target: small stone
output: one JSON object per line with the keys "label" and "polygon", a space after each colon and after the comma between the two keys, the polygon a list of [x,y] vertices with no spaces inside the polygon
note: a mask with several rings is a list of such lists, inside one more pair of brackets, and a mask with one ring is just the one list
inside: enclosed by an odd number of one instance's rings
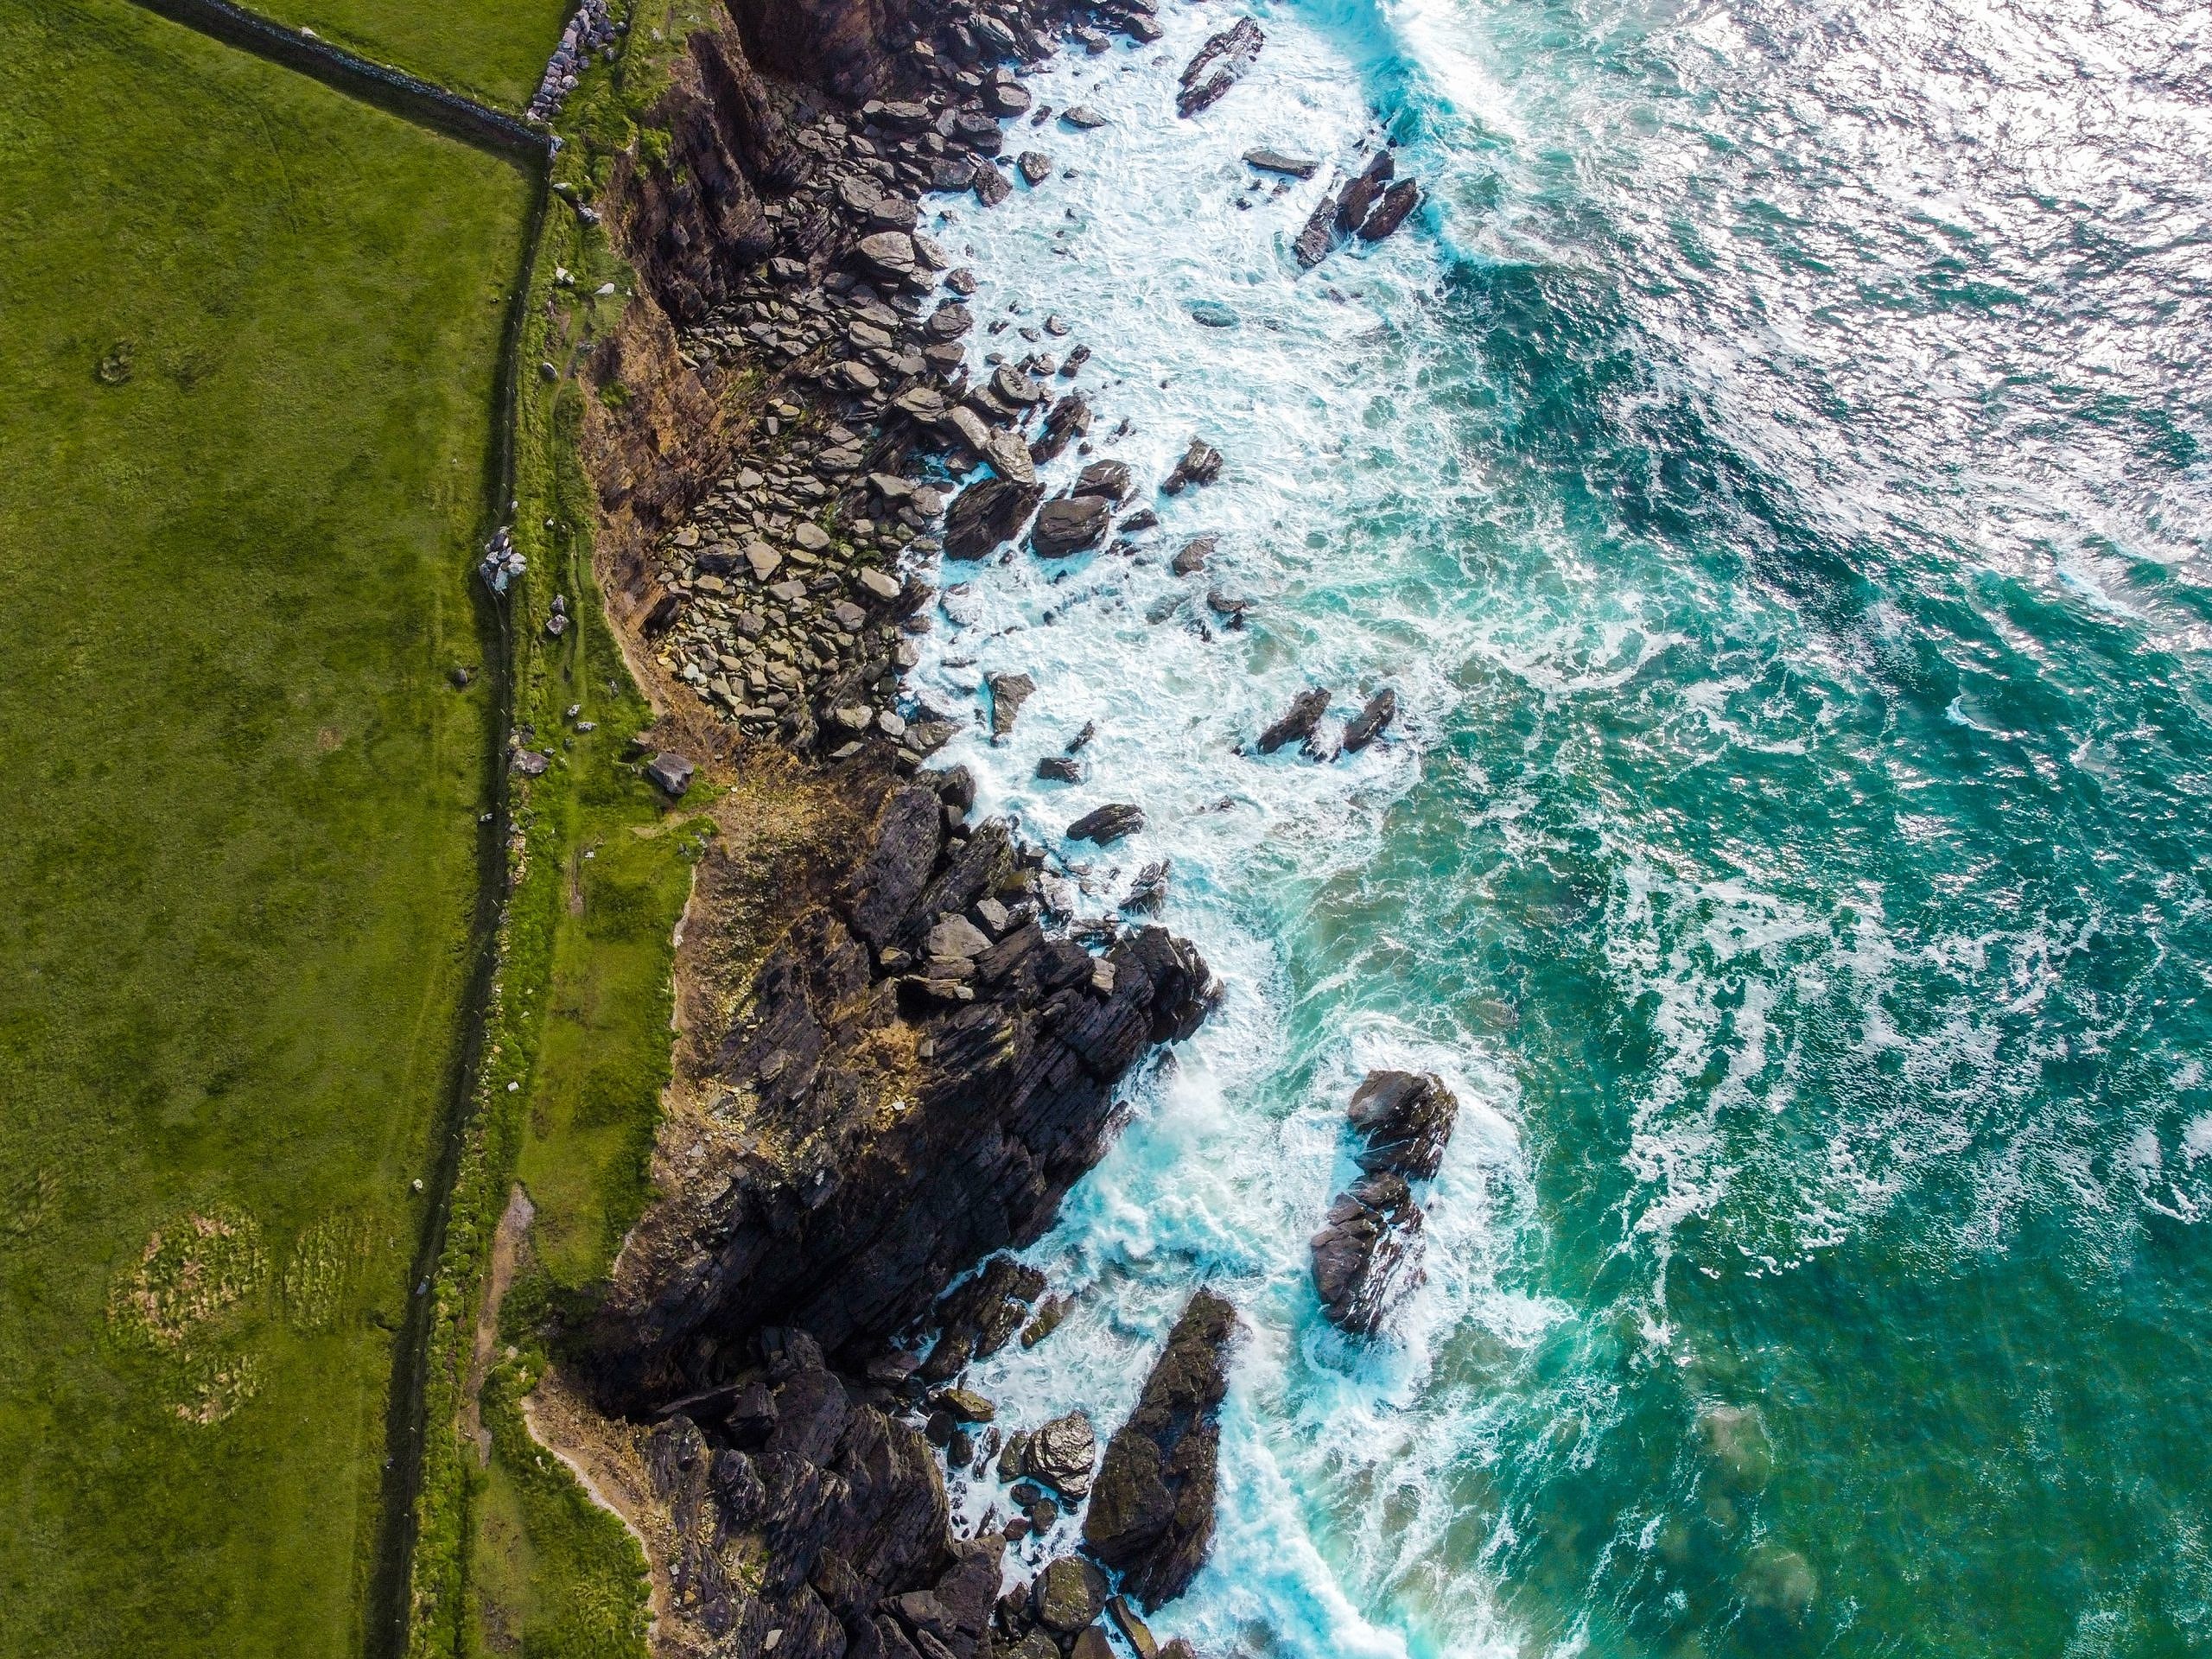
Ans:
{"label": "small stone", "polygon": [[897,580],[881,570],[865,566],[856,573],[856,579],[861,587],[876,598],[887,602],[896,600],[902,591],[901,585]]}
{"label": "small stone", "polygon": [[1050,156],[1041,152],[1031,150],[1021,152],[1017,158],[1016,166],[1024,180],[1033,188],[1039,185],[1051,176],[1052,163]]}
{"label": "small stone", "polygon": [[1068,107],[1060,117],[1063,123],[1072,128],[1082,130],[1096,130],[1107,124],[1106,118],[1088,106],[1079,105]]}
{"label": "small stone", "polygon": [[792,540],[798,547],[810,552],[819,552],[828,548],[830,543],[830,537],[820,525],[809,521],[803,521],[795,527],[792,532]]}

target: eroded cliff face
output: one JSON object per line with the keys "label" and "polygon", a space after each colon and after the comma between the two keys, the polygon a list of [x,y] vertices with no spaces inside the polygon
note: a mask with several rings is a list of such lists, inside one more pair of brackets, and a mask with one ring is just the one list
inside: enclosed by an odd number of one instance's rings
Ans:
{"label": "eroded cliff face", "polygon": [[[923,1433],[927,1385],[889,1346],[968,1268],[1039,1235],[1113,1132],[1117,1085],[1202,1020],[1215,989],[1194,950],[1156,926],[1116,926],[1071,938],[1039,879],[1044,859],[1000,822],[972,822],[973,782],[925,764],[951,724],[890,715],[898,671],[931,593],[901,556],[929,550],[943,503],[918,474],[925,454],[985,432],[1010,465],[1029,406],[981,399],[969,425],[944,415],[967,388],[954,332],[920,327],[928,272],[853,262],[925,189],[978,176],[1015,93],[986,59],[1042,51],[1065,16],[1052,0],[933,5],[924,44],[898,0],[732,0],[729,23],[691,35],[653,117],[668,144],[619,164],[597,207],[640,280],[620,326],[587,358],[585,407],[582,450],[595,496],[598,574],[611,619],[660,713],[654,736],[698,760],[722,833],[700,875],[679,956],[677,1074],[653,1161],[656,1198],[629,1238],[588,1327],[568,1333],[563,1377],[588,1394],[540,1425],[593,1418],[594,1453],[646,1518],[664,1654],[971,1659],[1033,1630],[1031,1614],[995,1608],[1004,1544],[954,1537],[938,1461]],[[806,667],[770,718],[668,645],[701,632],[702,606],[735,584],[753,592],[739,653],[781,642]],[[842,347],[871,354],[873,377],[793,338],[798,318],[839,319]],[[880,123],[840,106],[906,96]],[[893,398],[905,388],[944,418],[922,421]],[[825,522],[854,544],[825,547]]]}
{"label": "eroded cliff face", "polygon": [[749,1361],[744,1340],[764,1326],[797,1325],[855,1366],[923,1313],[952,1278],[994,1250],[1033,1239],[1102,1150],[1111,1124],[1113,1086],[1155,1046],[1187,1037],[1203,1017],[1210,991],[1205,967],[1189,946],[1153,926],[1124,934],[1102,956],[1045,931],[1033,861],[1021,857],[1003,823],[968,827],[963,773],[883,784],[867,851],[830,901],[807,908],[759,971],[750,1002],[721,1039],[707,1084],[716,1098],[695,1133],[665,1160],[667,1190],[629,1240],[593,1338],[594,1370],[606,1397],[633,1411],[715,1388]]}

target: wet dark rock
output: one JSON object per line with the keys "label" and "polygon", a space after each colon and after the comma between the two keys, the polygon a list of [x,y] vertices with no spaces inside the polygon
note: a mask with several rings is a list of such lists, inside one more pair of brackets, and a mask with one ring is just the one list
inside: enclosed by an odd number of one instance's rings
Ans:
{"label": "wet dark rock", "polygon": [[1301,268],[1311,269],[1324,261],[1334,244],[1334,226],[1338,204],[1336,194],[1325,194],[1293,243],[1294,254]]}
{"label": "wet dark rock", "polygon": [[1218,537],[1212,535],[1203,535],[1192,539],[1178,552],[1172,563],[1171,569],[1176,575],[1188,575],[1205,571],[1208,560],[1217,546]]}
{"label": "wet dark rock", "polygon": [[1048,1484],[1071,1501],[1080,1501],[1090,1492],[1097,1454],[1096,1435],[1088,1416],[1078,1410],[1046,1422],[1029,1440],[1024,1452],[1024,1469],[1030,1476]]}
{"label": "wet dark rock", "polygon": [[1309,743],[1320,719],[1325,712],[1332,693],[1328,688],[1312,688],[1295,696],[1286,713],[1262,732],[1256,745],[1262,754],[1273,753],[1290,742]]}
{"label": "wet dark rock", "polygon": [[1088,401],[1079,394],[1070,393],[1056,400],[1042,424],[1039,436],[1029,446],[1032,461],[1039,465],[1057,456],[1069,442],[1080,438],[1090,429],[1092,413]]}
{"label": "wet dark rock", "polygon": [[942,540],[946,558],[964,561],[980,559],[1014,539],[1044,497],[1044,486],[993,477],[980,480],[963,489],[946,513]]}
{"label": "wet dark rock", "polygon": [[1351,1124],[1363,1143],[1356,1160],[1368,1173],[1389,1171],[1410,1180],[1432,1179],[1436,1174],[1457,1120],[1458,1101],[1436,1075],[1380,1070],[1369,1074],[1355,1093],[1346,1112]]}
{"label": "wet dark rock", "polygon": [[1012,196],[1013,186],[1002,170],[993,161],[983,159],[975,162],[973,169],[973,189],[984,207],[995,207]]}
{"label": "wet dark rock", "polygon": [[1124,463],[1111,460],[1101,460],[1086,465],[1068,493],[1074,497],[1100,497],[1116,505],[1127,501],[1133,489],[1131,469]]}
{"label": "wet dark rock", "polygon": [[1078,495],[1055,499],[1039,509],[1031,536],[1032,546],[1039,556],[1050,557],[1065,556],[1098,545],[1109,528],[1113,502],[1100,495]]}
{"label": "wet dark rock", "polygon": [[1160,488],[1172,496],[1187,486],[1210,484],[1218,479],[1224,465],[1224,457],[1217,448],[1202,440],[1194,438]]}
{"label": "wet dark rock", "polygon": [[1033,188],[1041,184],[1051,176],[1052,167],[1052,158],[1040,151],[1023,151],[1017,158],[1016,166],[1025,181]]}
{"label": "wet dark rock", "polygon": [[1096,1567],[1077,1557],[1061,1557],[1047,1564],[1034,1581],[1032,1593],[1033,1616],[1049,1630],[1069,1636],[1092,1624],[1103,1611],[1109,1598],[1107,1581]]}
{"label": "wet dark rock", "polygon": [[1401,1299],[1421,1281],[1414,1257],[1422,1228],[1422,1216],[1404,1179],[1387,1172],[1363,1177],[1332,1203],[1324,1227],[1310,1242],[1314,1283],[1325,1315],[1341,1328],[1357,1336],[1373,1333]]}
{"label": "wet dark rock", "polygon": [[1085,1518],[1084,1541],[1102,1561],[1122,1573],[1123,1588],[1147,1611],[1180,1594],[1205,1561],[1214,1533],[1219,1408],[1226,1390],[1228,1349],[1239,1326],[1235,1310],[1226,1300],[1208,1289],[1196,1293],[1171,1332],[1165,1349],[1148,1376],[1135,1412],[1110,1440]]}
{"label": "wet dark rock", "polygon": [[1249,16],[1239,18],[1230,29],[1210,37],[1183,71],[1177,108],[1179,116],[1188,118],[1220,100],[1243,74],[1264,45],[1264,34]]}
{"label": "wet dark rock", "polygon": [[1031,676],[1020,673],[989,675],[987,683],[991,695],[991,720],[993,736],[1004,737],[1011,733],[1020,709],[1037,689]]}
{"label": "wet dark rock", "polygon": [[[654,1426],[640,1444],[642,1473],[669,1522],[665,1564],[672,1613],[730,1651],[760,1652],[776,1630],[779,1649],[801,1654],[849,1652],[881,1636],[870,1622],[879,1606],[893,1610],[881,1623],[904,1643],[904,1630],[926,1629],[941,1653],[975,1657],[985,1645],[1003,1551],[997,1544],[954,1541],[942,1482],[923,1436],[856,1398],[842,1379],[827,1370],[817,1345],[800,1332],[764,1332],[751,1376],[730,1393],[757,1403],[744,1444],[714,1420],[719,1400],[705,1396]],[[741,1557],[761,1564],[747,1573],[734,1567]]]}
{"label": "wet dark rock", "polygon": [[1033,103],[1032,95],[1010,74],[986,81],[982,92],[984,103],[992,114],[1001,118],[1013,118],[1028,111]]}
{"label": "wet dark rock", "polygon": [[998,1255],[987,1262],[982,1270],[946,1294],[934,1312],[941,1327],[939,1338],[919,1373],[926,1382],[947,1382],[971,1361],[995,1354],[1023,1327],[1030,1306],[1046,1287],[1043,1274],[1007,1255]]}
{"label": "wet dark rock", "polygon": [[1071,128],[1081,130],[1095,130],[1107,124],[1105,118],[1085,105],[1072,105],[1062,112],[1061,121]]}
{"label": "wet dark rock", "polygon": [[1109,1602],[1107,1612],[1140,1659],[1158,1659],[1159,1645],[1150,1629],[1124,1597],[1116,1596]]}
{"label": "wet dark rock", "polygon": [[[714,1083],[744,1104],[747,1134],[696,1142],[681,1186],[649,1209],[632,1232],[591,1330],[584,1364],[603,1402],[632,1411],[727,1382],[734,1333],[791,1324],[810,1331],[832,1351],[865,1357],[921,1315],[966,1265],[1039,1236],[1071,1183],[1097,1160],[1112,1122],[1113,1086],[1148,1048],[1194,1031],[1213,996],[1211,977],[1193,950],[1154,926],[1116,935],[1102,957],[1025,923],[968,963],[967,999],[903,1006],[900,982],[875,964],[887,950],[917,955],[938,918],[966,914],[984,897],[1021,891],[1027,876],[1006,825],[992,821],[948,841],[944,803],[931,788],[888,785],[863,853],[830,900],[804,908],[760,968],[714,1058]],[[883,1043],[903,1025],[902,1109],[886,1118],[881,1089]]]}
{"label": "wet dark rock", "polygon": [[1363,240],[1371,243],[1382,240],[1395,231],[1417,205],[1420,196],[1419,188],[1412,180],[1394,183],[1379,200],[1359,227],[1357,234]]}
{"label": "wet dark rock", "polygon": [[1067,827],[1066,834],[1069,839],[1090,841],[1101,846],[1107,846],[1143,829],[1147,820],[1141,808],[1129,804],[1109,804],[1083,816]]}
{"label": "wet dark rock", "polygon": [[1348,233],[1361,225],[1390,180],[1395,166],[1391,154],[1386,150],[1376,156],[1365,169],[1345,186],[1338,199],[1333,226],[1337,234]]}
{"label": "wet dark rock", "polygon": [[1313,160],[1294,156],[1267,149],[1256,149],[1245,152],[1243,158],[1248,165],[1260,170],[1306,179],[1314,177],[1319,164]]}
{"label": "wet dark rock", "polygon": [[1171,868],[1169,861],[1160,860],[1145,865],[1133,880],[1130,889],[1118,907],[1125,912],[1155,912],[1164,903],[1167,894]]}
{"label": "wet dark rock", "polygon": [[1034,774],[1038,779],[1074,784],[1082,782],[1084,773],[1080,762],[1068,756],[1046,756],[1038,761]]}
{"label": "wet dark rock", "polygon": [[1368,747],[1392,724],[1398,711],[1398,698],[1394,690],[1387,687],[1376,691],[1370,697],[1359,714],[1345,727],[1341,747],[1344,752],[1357,753]]}

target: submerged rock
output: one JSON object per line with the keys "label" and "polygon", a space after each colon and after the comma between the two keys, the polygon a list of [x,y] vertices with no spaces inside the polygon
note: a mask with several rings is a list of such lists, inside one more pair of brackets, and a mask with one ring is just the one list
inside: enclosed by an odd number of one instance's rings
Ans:
{"label": "submerged rock", "polygon": [[1238,1328],[1235,1310],[1226,1300],[1208,1289],[1196,1293],[1171,1332],[1165,1349],[1148,1376],[1135,1410],[1110,1440],[1084,1522],[1084,1541],[1101,1560],[1122,1573],[1124,1589],[1147,1611],[1180,1594],[1205,1560],[1214,1532],[1219,1408],[1226,1391],[1228,1349]]}

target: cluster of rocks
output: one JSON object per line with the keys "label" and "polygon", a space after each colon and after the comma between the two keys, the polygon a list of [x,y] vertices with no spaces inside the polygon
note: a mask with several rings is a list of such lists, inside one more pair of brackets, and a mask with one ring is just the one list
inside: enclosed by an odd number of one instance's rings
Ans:
{"label": "cluster of rocks", "polygon": [[549,123],[555,118],[595,51],[611,60],[614,48],[628,24],[612,20],[605,0],[583,0],[575,14],[571,17],[550,59],[526,111],[531,120]]}
{"label": "cluster of rocks", "polygon": [[1353,236],[1372,244],[1393,234],[1420,202],[1420,186],[1411,179],[1394,181],[1395,156],[1386,149],[1339,189],[1323,196],[1294,243],[1294,254],[1302,268],[1309,269],[1321,263],[1345,238]]}
{"label": "cluster of rocks", "polygon": [[1421,1281],[1416,1257],[1423,1217],[1409,1184],[1434,1177],[1456,1121],[1458,1102],[1438,1077],[1380,1070],[1369,1075],[1353,1096],[1346,1116],[1362,1146],[1355,1157],[1362,1177],[1332,1202],[1324,1228],[1310,1241],[1313,1278],[1324,1311],[1333,1323],[1353,1334],[1372,1334],[1399,1300]]}
{"label": "cluster of rocks", "polygon": [[[1260,754],[1271,754],[1295,741],[1309,758],[1327,758],[1330,752],[1319,730],[1333,696],[1330,687],[1314,687],[1297,694],[1285,712],[1262,732],[1255,744]],[[1369,696],[1358,714],[1345,723],[1333,747],[1334,753],[1358,753],[1371,745],[1395,721],[1399,702],[1395,690],[1385,686]]]}
{"label": "cluster of rocks", "polygon": [[639,1222],[616,1269],[591,1343],[601,1397],[632,1410],[721,1382],[729,1332],[795,1325],[858,1363],[881,1350],[970,1264],[1040,1233],[1069,1186],[1097,1160],[1112,1124],[1113,1087],[1142,1056],[1197,1029],[1217,989],[1195,950],[1157,926],[1113,927],[1087,945],[1067,937],[1040,903],[1040,855],[1019,848],[1003,820],[969,824],[974,781],[957,769],[882,779],[864,847],[835,890],[804,909],[760,968],[717,1053],[711,1131],[687,1153],[686,1179]]}

